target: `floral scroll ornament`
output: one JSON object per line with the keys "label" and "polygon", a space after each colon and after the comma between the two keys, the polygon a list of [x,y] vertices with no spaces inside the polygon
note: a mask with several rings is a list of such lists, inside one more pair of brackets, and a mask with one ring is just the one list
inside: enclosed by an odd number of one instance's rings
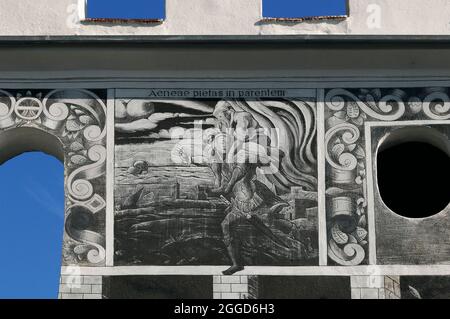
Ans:
{"label": "floral scroll ornament", "polygon": [[[406,94],[403,90],[396,89],[383,96],[380,89],[368,90],[364,89],[360,90],[360,94],[357,96],[349,91],[344,89],[334,89],[329,91],[325,98],[325,102],[329,109],[337,112],[345,110],[348,118],[353,119],[361,114],[360,118],[353,122],[358,125],[362,125],[367,117],[368,116],[374,119],[386,121],[394,121],[399,119],[405,114],[406,108],[406,104],[404,101]],[[334,116],[339,117],[341,113],[335,113]]]}
{"label": "floral scroll ornament", "polygon": [[4,91],[5,90],[0,90],[0,130],[9,128],[15,125],[15,107],[16,101],[15,97],[8,92]]}
{"label": "floral scroll ornament", "polygon": [[430,119],[435,120],[450,120],[450,98],[448,94],[448,89],[444,88],[428,88],[425,92],[424,97],[421,99],[420,97],[414,96],[409,99],[408,104],[412,112],[416,114],[422,112]]}
{"label": "floral scroll ornament", "polygon": [[328,254],[331,259],[338,264],[351,266],[360,264],[365,260],[367,253],[367,200],[366,169],[364,143],[361,133],[363,124],[367,119],[390,121],[398,120],[406,113],[405,92],[401,90],[393,90],[383,96],[381,90],[359,90],[357,95],[345,89],[333,89],[326,94],[325,102],[330,114],[326,122],[327,130],[325,138],[326,158],[328,177],[327,199],[329,214],[328,241]]}
{"label": "floral scroll ornament", "polygon": [[331,259],[340,264],[345,265],[356,265],[361,263],[364,259],[366,255],[365,248],[367,245],[366,215],[365,213],[366,201],[364,197],[364,188],[361,190],[365,177],[365,153],[362,147],[358,143],[360,140],[360,131],[356,125],[348,123],[343,123],[337,125],[328,131],[325,138],[326,148],[326,158],[327,162],[330,166],[331,180],[335,186],[327,189],[327,195],[331,197],[331,226],[329,229],[329,255]]}
{"label": "floral scroll ornament", "polygon": [[96,186],[93,181],[104,176],[106,171],[106,105],[101,99],[91,92],[86,90],[56,90],[49,92],[44,98],[40,93],[33,96],[29,90],[24,96],[20,95],[14,96],[6,91],[0,90],[0,129],[6,129],[23,126],[35,127],[46,131],[57,136],[64,145],[67,178],[66,179],[67,190],[66,199],[66,222],[65,227],[67,235],[74,241],[70,248],[78,260],[85,260],[91,264],[99,264],[105,260],[104,236],[91,229],[97,222],[97,215],[104,211],[106,204],[102,194],[104,193],[104,186],[99,181]]}

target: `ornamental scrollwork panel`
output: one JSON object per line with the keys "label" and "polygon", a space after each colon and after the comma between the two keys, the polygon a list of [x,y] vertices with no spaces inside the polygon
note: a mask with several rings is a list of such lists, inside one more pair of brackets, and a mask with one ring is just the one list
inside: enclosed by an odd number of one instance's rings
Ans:
{"label": "ornamental scrollwork panel", "polygon": [[367,181],[366,176],[367,170],[364,125],[367,121],[383,121],[390,122],[412,120],[450,120],[450,105],[449,90],[445,88],[428,88],[416,89],[333,89],[325,91],[325,145],[326,189],[328,256],[332,264],[345,265],[351,266],[368,263],[368,250]]}
{"label": "ornamental scrollwork panel", "polygon": [[32,90],[28,91],[18,90],[10,91],[0,90],[0,131],[9,130],[20,127],[33,127],[47,132],[57,137],[63,143],[65,160],[65,230],[63,248],[63,264],[68,265],[74,264],[96,266],[104,265],[105,255],[105,226],[106,141],[106,102],[99,95],[105,95],[104,90],[96,93],[86,90],[82,90],[62,89],[64,90]]}

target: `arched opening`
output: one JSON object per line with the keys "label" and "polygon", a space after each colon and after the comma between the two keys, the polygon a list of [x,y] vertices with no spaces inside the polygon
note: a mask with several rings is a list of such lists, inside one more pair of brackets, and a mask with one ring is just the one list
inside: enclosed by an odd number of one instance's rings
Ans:
{"label": "arched opening", "polygon": [[17,128],[0,133],[0,250],[3,256],[0,265],[0,298],[56,298],[58,294],[64,223],[64,167],[63,162],[64,154],[62,145],[57,137],[34,128]]}
{"label": "arched opening", "polygon": [[379,193],[386,206],[396,214],[410,218],[423,218],[432,216],[441,212],[450,204],[450,144],[448,138],[435,129],[428,127],[415,127],[413,128],[404,128],[396,130],[390,134],[382,141],[377,156],[377,176]]}

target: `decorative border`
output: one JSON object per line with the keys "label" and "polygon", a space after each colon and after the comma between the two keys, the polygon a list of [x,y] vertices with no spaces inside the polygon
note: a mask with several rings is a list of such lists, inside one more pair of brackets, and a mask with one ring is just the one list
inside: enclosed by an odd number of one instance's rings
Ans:
{"label": "decorative border", "polygon": [[15,94],[4,90],[0,90],[0,132],[20,127],[30,127],[39,129],[57,137],[63,143],[65,159],[65,186],[66,190],[65,207],[65,230],[63,248],[63,264],[93,265],[104,266],[105,254],[104,222],[106,203],[105,199],[106,147],[106,103],[91,91],[80,89],[65,89],[50,91],[45,89],[46,95],[39,93],[33,95],[31,91],[17,90]]}
{"label": "decorative border", "polygon": [[400,126],[402,121],[413,120],[450,120],[450,100],[447,88],[423,88],[419,95],[411,94],[409,89],[333,89],[325,91],[325,151],[327,224],[328,244],[328,258],[337,265],[353,266],[375,262],[373,258],[369,261],[367,257],[369,252],[368,231],[368,217],[367,213],[369,193],[368,195],[367,164],[366,153],[368,152],[364,135],[364,122],[369,121],[397,122]]}

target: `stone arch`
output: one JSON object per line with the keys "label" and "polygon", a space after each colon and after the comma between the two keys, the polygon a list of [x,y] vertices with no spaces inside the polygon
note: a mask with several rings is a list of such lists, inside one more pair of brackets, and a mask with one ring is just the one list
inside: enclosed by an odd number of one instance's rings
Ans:
{"label": "stone arch", "polygon": [[64,162],[65,176],[65,228],[63,246],[63,265],[76,265],[103,266],[105,262],[106,166],[106,102],[96,94],[87,90],[66,90],[16,90],[6,91],[0,89],[0,163],[23,152],[37,150],[53,155]]}
{"label": "stone arch", "polygon": [[0,133],[0,165],[13,158],[25,152],[40,151],[53,156],[58,159],[64,164],[64,149],[63,145],[58,137],[42,130],[31,127],[19,127],[17,128],[9,129],[5,130]]}

